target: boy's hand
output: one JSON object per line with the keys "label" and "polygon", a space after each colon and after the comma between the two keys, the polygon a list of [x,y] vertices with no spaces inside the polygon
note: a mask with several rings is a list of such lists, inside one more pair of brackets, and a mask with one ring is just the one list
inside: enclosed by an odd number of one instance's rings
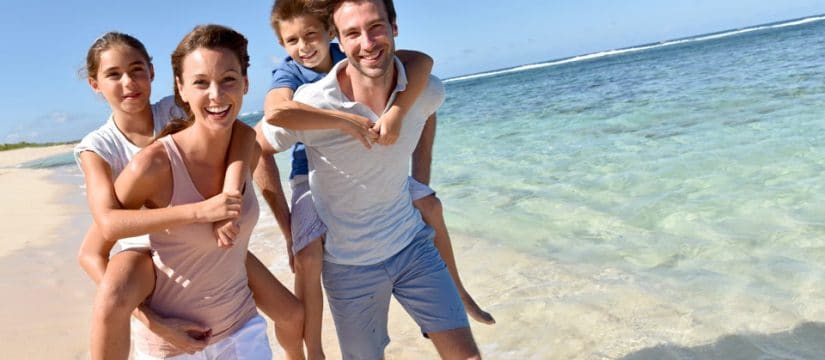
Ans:
{"label": "boy's hand", "polygon": [[191,354],[203,350],[207,345],[212,335],[212,330],[194,322],[182,319],[174,318],[164,318],[158,325],[155,332],[165,340],[181,351]]}
{"label": "boy's hand", "polygon": [[240,213],[242,200],[242,194],[238,191],[234,191],[229,193],[221,193],[199,203],[197,206],[195,215],[199,222],[215,222],[227,219],[233,219],[238,217]]}
{"label": "boy's hand", "polygon": [[225,248],[231,248],[234,244],[234,240],[240,231],[240,227],[239,226],[234,219],[226,219],[213,223],[213,229],[217,242],[218,247]]}
{"label": "boy's hand", "polygon": [[365,117],[353,114],[341,113],[342,120],[339,129],[345,133],[360,141],[367,149],[371,149],[371,144],[378,139],[378,133],[373,128],[374,124],[370,120]]}
{"label": "boy's hand", "polygon": [[391,145],[397,143],[401,129],[402,122],[395,117],[387,117],[382,119],[373,126],[372,130],[379,134],[377,143],[381,145]]}

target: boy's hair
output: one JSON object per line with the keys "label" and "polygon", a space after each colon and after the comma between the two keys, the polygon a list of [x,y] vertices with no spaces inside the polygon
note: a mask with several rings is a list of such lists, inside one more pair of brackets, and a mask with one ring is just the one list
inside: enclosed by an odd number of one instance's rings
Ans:
{"label": "boy's hair", "polygon": [[325,30],[330,29],[331,23],[329,13],[326,12],[326,6],[319,6],[320,1],[316,0],[275,0],[272,7],[270,18],[270,24],[278,38],[279,42],[283,42],[279,29],[279,23],[282,21],[287,21],[299,16],[309,15],[315,18],[325,26]]}
{"label": "boy's hair", "polygon": [[349,2],[354,2],[359,3],[365,1],[382,2],[384,6],[389,23],[394,25],[396,22],[396,12],[394,7],[393,0],[323,0],[316,0],[317,4],[316,6],[324,11],[330,19],[329,22],[334,28],[334,23],[332,20],[332,15],[337,8],[344,3]]}

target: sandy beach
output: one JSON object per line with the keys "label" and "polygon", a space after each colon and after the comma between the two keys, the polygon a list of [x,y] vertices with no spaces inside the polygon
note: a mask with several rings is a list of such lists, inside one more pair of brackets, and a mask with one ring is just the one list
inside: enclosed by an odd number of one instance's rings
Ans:
{"label": "sandy beach", "polygon": [[[17,149],[0,153],[0,178],[5,186],[0,210],[2,227],[11,230],[0,244],[0,290],[5,294],[0,319],[6,324],[15,324],[0,329],[0,335],[5,345],[0,351],[0,359],[88,359],[88,337],[94,286],[76,263],[76,253],[85,231],[91,221],[81,189],[82,177],[59,179],[55,169],[30,169],[17,167],[22,163],[70,152],[73,145],[60,145],[50,147]],[[390,319],[390,332],[393,340],[386,354],[390,359],[437,358],[435,350],[420,334],[416,326],[397,303],[392,302]],[[262,208],[261,221],[257,227],[250,247],[284,284],[292,288],[293,278],[283,252],[282,236],[275,226],[265,226],[273,221],[268,209]],[[330,359],[340,358],[334,325],[327,306],[325,310],[324,339],[325,348]],[[276,359],[283,357],[270,328],[270,338]]]}
{"label": "sandy beach", "polygon": [[71,144],[48,147],[20,149],[0,152],[0,177],[4,186],[0,211],[0,220],[6,232],[0,247],[0,291],[4,294],[0,320],[6,325],[0,331],[4,344],[0,352],[0,359],[31,359],[84,358],[86,352],[93,287],[77,265],[75,258],[77,246],[89,220],[77,185],[59,183],[54,179],[55,171],[44,169],[25,169],[15,167],[21,163],[71,151]]}
{"label": "sandy beach", "polygon": [[[770,358],[818,359],[825,351],[825,301],[817,280],[812,278],[805,296],[786,304],[749,296],[744,290],[715,294],[693,292],[691,285],[679,282],[655,283],[616,268],[562,262],[519,252],[487,240],[480,240],[464,234],[453,234],[453,242],[464,284],[480,304],[498,319],[494,327],[471,322],[476,340],[486,358],[495,359],[735,359]],[[0,331],[4,344],[0,359],[88,359],[89,320],[94,288],[76,263],[75,254],[90,220],[80,186],[81,176],[60,177],[60,170],[17,168],[19,163],[70,151],[70,145],[0,152],[0,177],[3,181],[2,226],[11,230],[0,247],[0,289],[5,295],[0,318],[6,325]],[[392,341],[386,351],[387,359],[435,359],[438,354],[395,300],[391,303],[389,329]],[[285,285],[292,289],[293,278],[284,251],[283,240],[268,209],[264,207],[249,247]],[[324,316],[324,344],[329,359],[340,359],[334,325],[327,306]],[[276,359],[283,358],[270,327],[270,340]]]}

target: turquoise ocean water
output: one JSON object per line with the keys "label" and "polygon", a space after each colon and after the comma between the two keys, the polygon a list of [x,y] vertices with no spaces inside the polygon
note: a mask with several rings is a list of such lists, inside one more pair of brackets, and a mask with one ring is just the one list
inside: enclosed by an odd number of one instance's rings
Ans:
{"label": "turquoise ocean water", "polygon": [[[447,100],[439,112],[432,182],[444,204],[447,221],[455,239],[463,275],[480,302],[500,318],[496,328],[476,328],[484,351],[496,358],[728,358],[815,358],[825,352],[821,341],[825,329],[825,141],[825,17],[818,17],[618,50],[446,80]],[[746,336],[728,352],[720,344],[724,336]],[[500,269],[485,268],[500,254],[499,248],[510,254]],[[48,166],[71,163],[69,156],[30,166]],[[260,226],[275,230],[274,221],[262,219]],[[260,116],[251,114],[245,121],[252,123]],[[289,162],[279,157],[283,169]]]}
{"label": "turquoise ocean water", "polygon": [[789,296],[789,281],[825,281],[825,60],[825,21],[813,21],[791,26],[775,26],[697,41],[680,42],[607,56],[484,76],[471,76],[447,82],[448,100],[440,111],[433,182],[447,208],[449,225],[454,229],[558,261],[614,266],[655,280],[694,279],[712,291],[744,276],[756,296]]}

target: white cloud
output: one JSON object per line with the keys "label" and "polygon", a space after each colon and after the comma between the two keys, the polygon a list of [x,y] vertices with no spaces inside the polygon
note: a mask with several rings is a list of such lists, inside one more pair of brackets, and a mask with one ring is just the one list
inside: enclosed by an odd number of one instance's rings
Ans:
{"label": "white cloud", "polygon": [[50,116],[55,124],[62,124],[66,123],[67,119],[69,118],[69,114],[64,112],[55,112],[50,114]]}

